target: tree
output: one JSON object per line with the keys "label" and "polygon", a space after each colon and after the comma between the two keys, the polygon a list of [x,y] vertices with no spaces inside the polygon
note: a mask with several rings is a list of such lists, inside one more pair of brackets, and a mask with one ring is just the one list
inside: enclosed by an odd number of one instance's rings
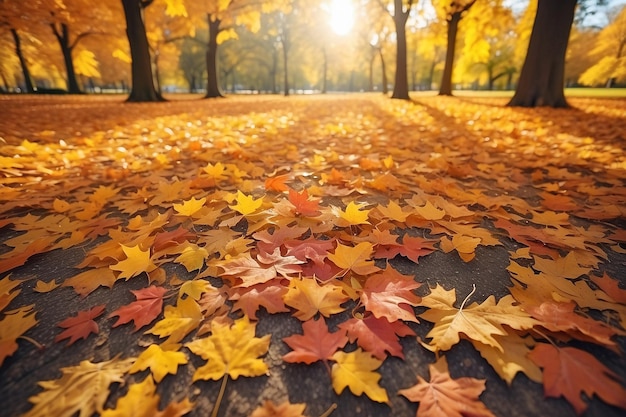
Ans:
{"label": "tree", "polygon": [[439,5],[444,14],[447,25],[447,45],[445,63],[442,79],[440,86],[439,95],[452,95],[452,75],[456,45],[456,41],[459,23],[466,13],[476,2],[476,0],[451,0],[445,0],[444,3]]}
{"label": "tree", "polygon": [[[15,54],[18,58],[22,75],[27,93],[33,93],[35,90],[30,72],[22,47],[22,41],[18,31],[20,28],[25,26],[22,18],[20,17],[24,15],[24,10],[21,9],[16,2],[9,0],[0,0],[0,26],[3,30],[8,29],[11,35],[13,41]],[[3,68],[3,77],[6,77],[4,74],[7,69]],[[6,78],[3,83],[7,84]]]}
{"label": "tree", "polygon": [[519,81],[514,96],[508,104],[510,106],[535,107],[535,106],[568,107],[564,92],[565,59],[569,37],[576,10],[577,0],[538,0],[537,9],[526,57],[521,71]]}
{"label": "tree", "polygon": [[612,14],[610,23],[599,33],[594,47],[591,52],[592,56],[596,57],[597,62],[586,70],[579,78],[580,82],[587,85],[604,85],[608,88],[612,87],[617,81],[626,81],[626,6],[622,6],[621,11],[617,10]]}
{"label": "tree", "polygon": [[502,6],[496,1],[489,2],[477,2],[464,18],[460,33],[462,41],[462,54],[454,68],[457,75],[453,79],[458,79],[459,69],[465,70],[461,78],[465,81],[469,81],[471,76],[474,82],[484,82],[488,90],[492,90],[499,79],[506,77],[505,87],[510,88],[512,84],[512,76],[518,71],[514,59],[514,52],[516,40],[518,35],[513,29],[515,22],[511,9]]}
{"label": "tree", "polygon": [[206,98],[213,98],[222,97],[219,87],[217,61],[218,46],[223,42],[231,38],[236,38],[235,26],[243,26],[255,33],[260,29],[261,13],[267,13],[280,8],[285,5],[285,0],[274,0],[261,2],[257,0],[231,0],[229,1],[216,1],[204,2],[188,1],[187,6],[191,16],[204,16],[208,27],[208,39],[206,45],[206,55],[207,87]]}
{"label": "tree", "polygon": [[409,100],[409,90],[407,68],[407,53],[406,30],[406,24],[413,4],[413,0],[394,0],[394,8],[392,16],[394,23],[397,44],[396,48],[396,67],[394,87],[391,98],[398,99]]}
{"label": "tree", "polygon": [[132,85],[130,94],[127,101],[132,102],[146,102],[163,101],[163,98],[156,91],[153,77],[149,47],[143,16],[143,9],[151,4],[153,0],[122,0],[126,24],[127,26],[126,31],[130,48],[132,62],[131,67],[131,71]]}

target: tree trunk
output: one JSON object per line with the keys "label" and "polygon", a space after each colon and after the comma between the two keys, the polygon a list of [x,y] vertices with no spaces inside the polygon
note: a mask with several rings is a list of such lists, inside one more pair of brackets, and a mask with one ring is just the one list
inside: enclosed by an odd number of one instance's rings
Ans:
{"label": "tree trunk", "polygon": [[406,25],[409,13],[409,9],[405,12],[403,9],[402,0],[394,0],[394,22],[397,39],[396,68],[394,87],[391,98],[409,100],[408,84],[407,63]]}
{"label": "tree trunk", "polygon": [[326,50],[325,47],[322,51],[323,55],[323,76],[322,89],[321,93],[326,95],[327,91],[327,77],[328,63]]}
{"label": "tree trunk", "polygon": [[285,29],[281,38],[282,47],[283,53],[284,78],[284,96],[289,96],[289,91],[288,68],[288,56],[289,42],[285,34],[287,29]]}
{"label": "tree trunk", "polygon": [[59,43],[63,55],[67,78],[67,89],[70,94],[81,94],[82,92],[79,87],[73,62],[72,52],[74,47],[70,46],[69,31],[68,24],[62,23],[60,31],[58,29],[55,24],[51,24],[53,32]]}
{"label": "tree trunk", "polygon": [[214,98],[223,97],[219,88],[217,66],[217,47],[218,49],[217,37],[220,31],[221,20],[218,19],[212,20],[210,14],[206,17],[208,18],[209,34],[209,39],[206,54],[207,76],[207,92],[204,98]]}
{"label": "tree trunk", "polygon": [[29,70],[24,56],[21,47],[21,40],[18,33],[16,29],[12,28],[10,30],[14,40],[16,54],[18,57],[22,71],[25,83],[27,93],[34,93],[34,88]]}
{"label": "tree trunk", "polygon": [[126,31],[130,48],[132,61],[131,66],[132,87],[127,102],[147,102],[164,101],[155,90],[149,50],[149,46],[142,14],[142,4],[141,0],[122,0],[127,28]]}
{"label": "tree trunk", "polygon": [[431,90],[433,86],[433,84],[434,74],[437,62],[436,62],[434,58],[433,61],[431,63],[428,74],[427,85],[428,88],[426,89]]}
{"label": "tree trunk", "polygon": [[389,94],[388,93],[388,80],[386,70],[386,65],[384,57],[382,52],[382,48],[378,48],[378,51],[381,62],[382,84],[382,93],[385,95]]}
{"label": "tree trunk", "polygon": [[272,92],[273,94],[277,94],[278,92],[277,88],[277,84],[278,62],[278,52],[275,47],[274,49],[273,47],[272,56],[272,66],[270,72],[270,79]]}
{"label": "tree trunk", "polygon": [[461,18],[461,12],[454,12],[452,14],[447,22],[447,46],[445,64],[440,87],[439,95],[452,96],[452,77],[455,53],[456,45],[456,38],[458,30],[458,25]]}
{"label": "tree trunk", "polygon": [[162,96],[162,92],[160,80],[159,61],[159,54],[158,49],[155,53],[154,64],[154,78],[156,91],[159,96]]}
{"label": "tree trunk", "polygon": [[538,106],[561,107],[569,107],[564,94],[564,77],[565,59],[568,42],[576,8],[577,0],[539,0],[527,54],[523,65],[515,95],[507,105],[511,106],[534,107]]}
{"label": "tree trunk", "polygon": [[374,63],[376,56],[375,54],[372,54],[370,58],[369,65],[369,86],[368,91],[373,93],[374,89],[374,82],[373,73]]}

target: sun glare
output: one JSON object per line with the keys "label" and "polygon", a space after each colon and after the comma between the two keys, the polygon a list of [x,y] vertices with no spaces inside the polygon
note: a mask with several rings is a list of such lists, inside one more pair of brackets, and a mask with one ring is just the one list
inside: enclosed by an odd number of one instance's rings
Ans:
{"label": "sun glare", "polygon": [[342,36],[348,34],[351,30],[354,24],[354,8],[351,0],[332,0],[330,7],[330,25],[333,31],[338,35]]}

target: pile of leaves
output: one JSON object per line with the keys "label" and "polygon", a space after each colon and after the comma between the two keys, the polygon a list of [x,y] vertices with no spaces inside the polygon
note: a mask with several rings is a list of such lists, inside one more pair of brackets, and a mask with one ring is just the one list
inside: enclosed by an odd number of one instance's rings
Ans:
{"label": "pile of leaves", "polygon": [[[625,262],[626,162],[623,133],[626,105],[623,101],[577,100],[578,110],[510,109],[499,101],[430,97],[407,103],[366,95],[298,98],[230,98],[225,102],[187,101],[156,105],[128,105],[101,99],[72,99],[48,98],[61,112],[28,113],[28,103],[12,97],[13,116],[0,127],[5,143],[0,149],[0,355],[3,398],[17,398],[10,411],[30,416],[116,415],[218,415],[225,394],[244,388],[247,377],[280,387],[258,393],[258,403],[238,405],[233,393],[225,405],[228,415],[281,416],[357,414],[341,404],[359,396],[381,416],[409,407],[420,416],[455,415],[495,415],[479,397],[487,395],[485,379],[458,372],[464,369],[451,361],[456,350],[469,346],[485,375],[498,375],[504,388],[523,379],[543,388],[545,396],[566,399],[566,413],[582,414],[592,402],[610,410],[626,409],[623,352],[626,318]],[[335,399],[326,403],[292,403],[293,390],[274,381],[295,368],[303,384]],[[445,264],[476,264],[489,257],[504,259],[505,265],[491,276],[449,277]],[[383,370],[400,364],[413,381],[398,387]],[[76,125],[76,114],[106,121],[108,129]],[[441,265],[441,276],[425,278],[420,268],[432,258]],[[38,385],[25,385],[22,375],[49,372]],[[29,137],[20,137],[19,124],[31,125]]]}

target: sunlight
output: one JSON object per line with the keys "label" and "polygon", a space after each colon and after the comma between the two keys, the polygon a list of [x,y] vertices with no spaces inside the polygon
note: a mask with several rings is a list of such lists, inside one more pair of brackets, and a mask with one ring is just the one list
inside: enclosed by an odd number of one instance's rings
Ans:
{"label": "sunlight", "polygon": [[348,34],[354,26],[354,8],[351,0],[332,0],[330,8],[330,25],[334,33],[341,36]]}

